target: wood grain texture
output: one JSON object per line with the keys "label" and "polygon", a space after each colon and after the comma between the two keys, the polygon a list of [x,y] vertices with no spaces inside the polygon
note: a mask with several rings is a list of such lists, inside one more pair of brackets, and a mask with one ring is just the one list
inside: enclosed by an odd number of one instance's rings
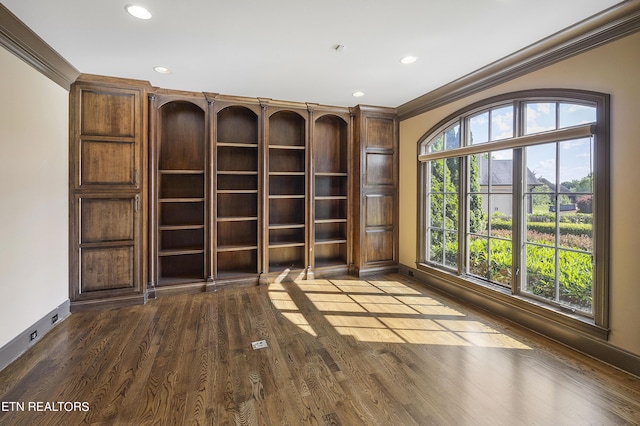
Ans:
{"label": "wood grain texture", "polygon": [[[388,275],[365,281],[353,278],[277,283],[257,287],[229,288],[213,293],[161,297],[144,305],[96,312],[75,313],[54,328],[19,359],[0,372],[0,402],[24,402],[26,410],[0,411],[0,424],[100,424],[331,425],[531,425],[638,424],[640,420],[640,380],[550,342],[541,337],[430,292],[401,275]],[[28,411],[28,402],[87,401],[89,411]],[[252,350],[251,341],[267,340],[266,349]]]}

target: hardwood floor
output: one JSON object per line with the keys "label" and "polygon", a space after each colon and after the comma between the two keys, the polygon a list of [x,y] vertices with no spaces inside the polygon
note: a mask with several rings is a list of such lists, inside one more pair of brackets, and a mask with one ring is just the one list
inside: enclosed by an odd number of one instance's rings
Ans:
{"label": "hardwood floor", "polygon": [[[357,425],[612,425],[640,423],[640,380],[571,351],[527,331],[505,323],[431,292],[401,275],[389,275],[365,281],[351,278],[284,283],[199,294],[171,296],[149,301],[145,306],[73,314],[54,328],[18,360],[0,372],[0,425],[157,424],[274,425],[278,424]],[[268,348],[253,350],[251,342],[265,340]]]}

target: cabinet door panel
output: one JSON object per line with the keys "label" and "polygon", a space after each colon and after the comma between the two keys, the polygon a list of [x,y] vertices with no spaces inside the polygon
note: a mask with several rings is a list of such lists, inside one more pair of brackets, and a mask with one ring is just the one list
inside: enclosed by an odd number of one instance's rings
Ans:
{"label": "cabinet door panel", "polygon": [[73,251],[77,259],[77,287],[72,289],[75,300],[97,299],[111,295],[139,291],[139,282],[140,216],[136,210],[137,194],[114,194],[95,194],[79,195],[75,197],[76,213],[78,230],[73,242]]}
{"label": "cabinet door panel", "polygon": [[374,229],[376,230],[368,230],[365,232],[366,238],[366,263],[371,262],[394,261],[394,230]]}
{"label": "cabinet door panel", "polygon": [[365,149],[373,148],[393,150],[395,146],[394,123],[395,125],[394,119],[380,118],[369,117],[366,122],[366,138],[364,146]]}
{"label": "cabinet door panel", "polygon": [[133,241],[135,236],[134,230],[135,202],[134,198],[126,198],[107,199],[99,198],[80,198],[80,204],[81,226],[80,238],[82,243],[117,241]]}
{"label": "cabinet door panel", "polygon": [[119,184],[132,185],[136,183],[135,150],[135,142],[115,142],[95,140],[81,140],[81,147],[82,145],[80,161],[81,169],[80,173],[81,185],[110,184]]}
{"label": "cabinet door panel", "polygon": [[81,249],[81,253],[80,257],[81,265],[80,269],[81,273],[80,281],[81,285],[80,292],[83,293],[103,290],[126,289],[134,288],[134,250],[133,246],[119,247],[95,248]]}
{"label": "cabinet door panel", "polygon": [[382,226],[394,226],[394,209],[395,197],[390,195],[365,195],[365,227]]}
{"label": "cabinet door panel", "polygon": [[132,93],[104,92],[92,90],[82,90],[81,101],[81,133],[84,135],[100,135],[122,137],[134,137],[136,125],[135,119],[136,111],[136,95]]}
{"label": "cabinet door panel", "polygon": [[394,185],[394,162],[395,156],[392,154],[366,153],[365,175],[365,185],[370,186],[387,186]]}

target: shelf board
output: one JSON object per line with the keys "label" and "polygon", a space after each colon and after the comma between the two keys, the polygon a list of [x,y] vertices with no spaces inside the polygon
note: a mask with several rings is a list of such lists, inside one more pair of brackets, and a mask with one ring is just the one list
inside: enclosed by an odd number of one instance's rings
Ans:
{"label": "shelf board", "polygon": [[219,194],[256,194],[259,192],[256,190],[252,190],[240,189],[236,190],[232,189],[219,189],[215,191]]}
{"label": "shelf board", "polygon": [[268,172],[269,176],[305,176],[306,173],[303,171],[272,171]]}
{"label": "shelf board", "polygon": [[189,224],[185,225],[160,225],[157,230],[164,231],[185,230],[191,230],[204,229],[206,225],[202,224]]}
{"label": "shelf board", "polygon": [[291,261],[287,262],[286,261],[269,263],[268,273],[273,274],[279,274],[284,272],[295,275],[299,271],[303,271],[306,269],[304,265],[304,261],[300,259],[296,259]]}
{"label": "shelf board", "polygon": [[344,244],[347,242],[346,238],[339,238],[337,239],[316,239],[315,242],[316,245],[320,245],[339,244]]}
{"label": "shelf board", "polygon": [[258,275],[257,266],[252,265],[253,269],[251,270],[241,268],[233,269],[228,269],[219,267],[216,276],[216,280],[222,280],[241,277],[253,277]]}
{"label": "shelf board", "polygon": [[317,172],[316,170],[315,175],[317,177],[348,177],[348,175],[345,171],[345,173],[341,172]]}
{"label": "shelf board", "polygon": [[245,171],[239,170],[241,171],[229,170],[218,170],[216,175],[222,175],[243,176],[257,176],[259,172],[255,171]]}
{"label": "shelf board", "polygon": [[180,284],[195,283],[201,282],[205,280],[204,276],[198,276],[195,275],[191,276],[176,276],[178,277],[170,276],[160,276],[158,282],[158,287],[176,285]]}
{"label": "shelf board", "polygon": [[316,196],[315,199],[316,201],[321,200],[319,201],[326,200],[347,200],[347,196],[345,195],[342,195],[338,196]]}
{"label": "shelf board", "polygon": [[231,142],[217,142],[216,145],[218,147],[223,147],[244,148],[250,148],[254,149],[258,148],[258,144],[257,143],[253,143]]}
{"label": "shelf board", "polygon": [[180,174],[189,175],[193,175],[204,174],[206,170],[159,170],[159,174],[175,175],[177,174],[182,175]]}
{"label": "shelf board", "polygon": [[303,145],[286,145],[270,144],[269,149],[293,150],[304,150],[307,148]]}
{"label": "shelf board", "polygon": [[160,203],[194,203],[206,201],[205,200],[204,196],[203,198],[162,198],[157,201]]}
{"label": "shelf board", "polygon": [[218,245],[217,248],[217,253],[222,252],[243,251],[250,251],[257,250],[257,245],[247,245],[243,244],[239,245],[233,245],[229,244],[227,245]]}
{"label": "shelf board", "polygon": [[347,267],[347,263],[346,260],[338,258],[332,259],[334,258],[330,259],[315,259],[315,262],[314,269],[323,268]]}
{"label": "shelf board", "polygon": [[259,218],[256,216],[238,216],[236,217],[219,217],[217,218],[217,222],[232,222],[251,221],[255,221]]}
{"label": "shelf board", "polygon": [[183,249],[172,249],[160,250],[158,254],[160,257],[175,256],[201,254],[205,253],[203,248],[185,248]]}
{"label": "shelf board", "polygon": [[271,194],[267,197],[270,199],[304,199],[306,195],[302,194],[283,194],[271,195]]}
{"label": "shelf board", "polygon": [[306,224],[294,223],[292,224],[270,224],[268,227],[269,230],[286,229],[304,228]]}
{"label": "shelf board", "polygon": [[304,241],[300,242],[301,241],[293,241],[289,242],[283,242],[269,243],[269,249],[285,248],[290,247],[302,247],[306,244],[305,243]]}
{"label": "shelf board", "polygon": [[331,219],[318,219],[313,222],[316,224],[321,224],[340,223],[346,223],[348,219],[344,218],[333,218]]}

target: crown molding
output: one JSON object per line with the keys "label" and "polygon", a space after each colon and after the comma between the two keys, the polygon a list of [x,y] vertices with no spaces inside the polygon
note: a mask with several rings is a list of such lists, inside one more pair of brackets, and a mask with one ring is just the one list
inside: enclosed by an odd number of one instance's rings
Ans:
{"label": "crown molding", "polygon": [[60,86],[67,90],[80,74],[78,70],[70,64],[50,46],[21,21],[2,4],[0,2],[0,44],[4,47]]}
{"label": "crown molding", "polygon": [[628,0],[580,22],[484,67],[406,103],[398,107],[399,119],[404,120],[519,77],[636,32],[640,30],[640,0]]}

